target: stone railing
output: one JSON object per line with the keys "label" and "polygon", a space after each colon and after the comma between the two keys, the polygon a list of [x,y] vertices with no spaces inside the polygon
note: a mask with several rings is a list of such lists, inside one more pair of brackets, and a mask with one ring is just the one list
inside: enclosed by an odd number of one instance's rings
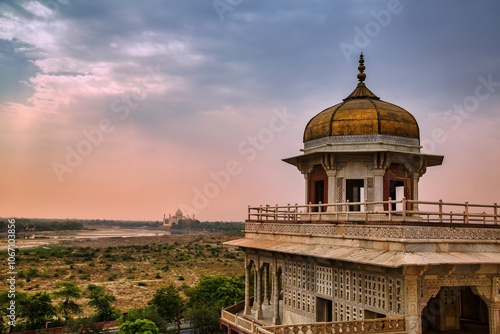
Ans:
{"label": "stone railing", "polygon": [[[244,310],[245,301],[243,300],[223,309],[230,313],[235,314]],[[253,303],[253,297],[251,297],[250,300],[251,303]]]}
{"label": "stone railing", "polygon": [[223,309],[221,312],[221,322],[224,323],[224,322],[232,325],[244,330],[249,333],[256,333],[257,327],[258,326],[254,321],[241,317],[236,314],[234,314]]}
{"label": "stone railing", "polygon": [[405,318],[386,318],[366,320],[335,322],[321,322],[306,324],[265,326],[263,323],[237,315],[237,312],[241,311],[245,301],[243,301],[221,310],[221,323],[235,327],[244,332],[254,334],[327,334],[356,333],[358,334],[369,333],[401,334],[406,333],[405,328]]}
{"label": "stone railing", "polygon": [[418,222],[423,223],[438,223],[496,225],[500,225],[500,212],[498,203],[490,205],[463,203],[448,203],[441,200],[436,202],[409,200],[404,199],[398,200],[391,200],[379,202],[352,202],[317,204],[295,205],[273,206],[267,205],[248,208],[248,221],[253,222],[279,221],[294,222],[371,222],[382,221],[388,223]]}
{"label": "stone railing", "polygon": [[323,334],[354,333],[358,334],[371,333],[401,334],[406,333],[405,326],[405,318],[384,318],[382,319],[336,322],[289,325],[285,325],[258,327],[256,333],[261,334]]}

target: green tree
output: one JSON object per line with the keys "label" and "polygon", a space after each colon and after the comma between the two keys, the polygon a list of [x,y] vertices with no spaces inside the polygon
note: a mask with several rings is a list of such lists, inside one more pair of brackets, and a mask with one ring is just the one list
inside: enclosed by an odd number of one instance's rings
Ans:
{"label": "green tree", "polygon": [[120,325],[120,333],[125,334],[159,334],[158,329],[154,322],[146,319],[138,319],[134,321],[127,321]]}
{"label": "green tree", "polygon": [[122,322],[128,321],[132,322],[139,319],[146,319],[151,321],[155,323],[157,327],[162,333],[166,333],[168,330],[168,323],[163,317],[158,314],[157,309],[154,305],[146,305],[148,306],[138,308],[128,309],[126,316],[122,318]]}
{"label": "green tree", "polygon": [[39,329],[45,327],[46,322],[51,321],[56,314],[56,308],[53,306],[51,296],[45,291],[34,294],[28,297],[26,303],[23,307],[19,309],[19,315],[26,319],[27,329]]}
{"label": "green tree", "polygon": [[53,294],[58,297],[63,298],[62,302],[58,305],[58,310],[64,314],[65,321],[71,318],[71,314],[78,315],[82,314],[82,307],[74,300],[78,300],[82,296],[82,292],[80,288],[73,283],[69,282],[59,282],[56,286],[60,289]]}
{"label": "green tree", "polygon": [[204,303],[213,304],[219,308],[229,306],[239,301],[244,299],[244,286],[245,284],[243,279],[232,275],[229,276],[218,274],[216,275],[206,276],[202,276],[195,286],[187,291],[187,293],[190,298],[190,303],[196,303],[200,302]]}
{"label": "green tree", "polygon": [[188,304],[188,310],[187,314],[197,334],[207,334],[220,333],[219,323],[220,315],[220,309],[231,305],[236,302],[244,299],[244,281],[240,278],[234,276],[216,275],[210,276],[203,276],[193,288],[187,290],[186,293],[190,298]]}
{"label": "green tree", "polygon": [[157,312],[163,319],[169,323],[177,323],[177,331],[180,332],[180,328],[182,316],[182,313],[185,307],[185,303],[183,299],[180,295],[178,289],[171,283],[168,287],[158,289],[149,304],[154,306],[156,308]]}
{"label": "green tree", "polygon": [[10,325],[9,324],[10,321],[15,321],[16,326],[15,329],[18,330],[22,330],[26,328],[24,321],[25,320],[20,313],[20,310],[24,309],[28,302],[29,296],[25,293],[19,292],[15,292],[15,310],[11,313],[8,308],[11,304],[10,301],[13,300],[9,295],[9,291],[2,291],[0,294],[0,313],[4,326],[0,329],[0,333],[6,333],[9,329]]}
{"label": "green tree", "polygon": [[96,310],[95,319],[97,321],[108,321],[117,319],[119,316],[118,311],[113,307],[112,303],[116,301],[116,297],[112,294],[106,292],[104,287],[93,284],[88,284],[87,289],[89,299],[88,304]]}

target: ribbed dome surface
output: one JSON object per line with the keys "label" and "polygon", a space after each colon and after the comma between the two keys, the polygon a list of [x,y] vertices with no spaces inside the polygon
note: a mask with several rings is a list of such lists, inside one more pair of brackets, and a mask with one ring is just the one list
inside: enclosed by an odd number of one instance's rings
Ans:
{"label": "ribbed dome surface", "polygon": [[364,135],[381,134],[409,138],[419,139],[419,127],[414,117],[406,110],[396,105],[368,96],[348,98],[343,102],[326,109],[315,116],[310,120],[305,129],[303,141],[306,142],[324,137],[335,136]]}

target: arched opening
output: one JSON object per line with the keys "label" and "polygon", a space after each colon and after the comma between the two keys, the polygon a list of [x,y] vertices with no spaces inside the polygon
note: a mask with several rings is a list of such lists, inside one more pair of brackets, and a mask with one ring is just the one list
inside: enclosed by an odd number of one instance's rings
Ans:
{"label": "arched opening", "polygon": [[422,334],[429,334],[443,333],[464,334],[473,333],[476,334],[489,334],[488,308],[485,302],[478,295],[474,294],[470,287],[442,287],[436,297],[431,298],[422,312]]}
{"label": "arched opening", "polygon": [[[309,202],[315,204],[324,203],[328,203],[328,199],[327,195],[328,191],[328,177],[324,169],[321,165],[315,165],[309,176],[309,183],[308,192]],[[326,207],[322,207],[322,211],[326,211]],[[318,209],[314,207],[314,211],[318,211]]]}
{"label": "arched opening", "polygon": [[[390,198],[393,200],[397,200],[400,201],[404,197],[407,199],[412,199],[412,195],[413,189],[411,173],[409,172],[404,164],[398,164],[392,163],[387,169],[384,175],[383,182],[383,200],[386,201]],[[391,210],[402,210],[402,208],[397,206],[394,202],[391,207]],[[384,211],[389,209],[387,204],[384,204]],[[410,208],[409,204],[407,209],[411,209]]]}
{"label": "arched opening", "polygon": [[[364,179],[346,179],[346,200],[352,203],[360,202],[364,202]],[[361,211],[361,207],[358,203],[358,205],[349,205],[349,211]]]}

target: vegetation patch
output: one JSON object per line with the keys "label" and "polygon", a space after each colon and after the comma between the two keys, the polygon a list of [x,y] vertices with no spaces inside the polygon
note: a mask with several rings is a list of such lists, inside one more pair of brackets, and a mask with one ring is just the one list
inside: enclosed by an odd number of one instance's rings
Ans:
{"label": "vegetation patch", "polygon": [[[201,235],[186,234],[166,236],[126,238],[80,239],[58,241],[43,247],[20,250],[17,254],[17,276],[16,287],[20,300],[25,297],[36,302],[33,307],[47,307],[44,320],[50,320],[54,326],[70,321],[90,321],[98,318],[103,319],[109,315],[118,316],[123,312],[135,313],[128,310],[141,309],[148,314],[149,320],[155,323],[160,333],[167,333],[160,320],[155,319],[153,310],[148,309],[151,301],[159,289],[171,286],[175,288],[183,300],[182,317],[194,316],[194,304],[187,304],[193,294],[190,289],[194,289],[203,277],[218,275],[225,277],[231,277],[242,282],[244,277],[243,252],[237,249],[224,247],[223,243],[235,238],[217,233],[205,233]],[[82,293],[67,297],[56,292],[66,289],[61,283],[74,285]],[[41,317],[28,324],[28,315],[23,323],[24,328],[33,328],[42,323]],[[111,310],[101,310],[99,314],[95,306],[108,300]],[[95,288],[91,294],[88,286],[97,286],[103,289]],[[237,295],[229,299],[233,302],[241,296]],[[80,308],[70,305],[73,300]],[[60,305],[66,300],[66,308]],[[7,279],[4,273],[0,278]],[[91,299],[96,301],[89,305]],[[217,304],[218,310],[220,317],[220,308]]]}

